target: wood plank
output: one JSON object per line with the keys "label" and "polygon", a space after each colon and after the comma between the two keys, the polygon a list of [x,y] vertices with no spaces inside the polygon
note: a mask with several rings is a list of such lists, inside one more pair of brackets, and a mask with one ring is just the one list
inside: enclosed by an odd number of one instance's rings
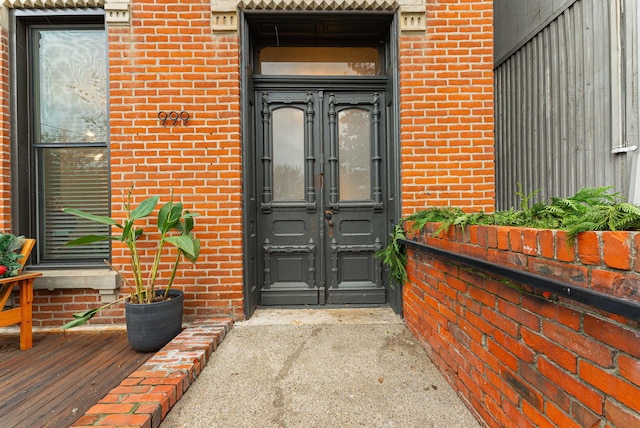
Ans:
{"label": "wood plank", "polygon": [[154,353],[140,353],[130,348],[124,332],[34,334],[34,347],[26,351],[19,351],[19,335],[0,335],[0,427],[26,427],[45,426],[55,428],[69,426],[112,389],[148,359]]}

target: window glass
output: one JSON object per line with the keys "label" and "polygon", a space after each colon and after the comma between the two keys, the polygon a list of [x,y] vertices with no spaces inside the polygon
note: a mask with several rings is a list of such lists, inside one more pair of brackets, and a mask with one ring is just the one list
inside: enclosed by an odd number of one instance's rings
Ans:
{"label": "window glass", "polygon": [[42,157],[41,164],[43,179],[42,185],[44,198],[43,223],[45,234],[40,237],[43,259],[67,261],[71,258],[103,259],[108,256],[109,248],[108,240],[89,245],[68,247],[64,245],[68,241],[89,234],[108,234],[108,229],[93,222],[62,212],[63,208],[76,208],[98,215],[107,215],[109,211],[108,203],[109,199],[108,188],[105,184],[108,180],[108,166],[106,149],[102,147],[86,147],[82,148],[45,148],[40,151]]}
{"label": "window glass", "polygon": [[338,113],[339,147],[339,188],[340,200],[371,200],[371,167],[370,163],[371,143],[370,115],[367,111],[356,109],[347,109]]}
{"label": "window glass", "polygon": [[78,237],[89,234],[107,235],[110,231],[107,226],[81,220],[61,212],[62,208],[76,208],[98,215],[109,215],[109,163],[107,145],[107,78],[106,37],[104,29],[89,28],[53,29],[45,28],[33,28],[32,35],[34,48],[31,53],[33,75],[32,90],[35,106],[33,150],[37,164],[37,187],[40,191],[32,196],[38,208],[37,234],[39,249],[39,262],[54,262],[75,263],[84,261],[99,262],[109,257],[109,245],[107,241],[86,246],[66,247],[65,243]]}
{"label": "window glass", "polygon": [[104,30],[36,30],[35,35],[38,47],[37,58],[37,93],[39,109],[39,138],[41,143],[72,143],[105,142],[107,129],[106,78],[106,54]]}
{"label": "window glass", "polygon": [[377,49],[369,47],[266,47],[261,50],[259,59],[261,73],[267,75],[296,75],[319,76],[374,76],[380,74],[380,61]]}
{"label": "window glass", "polygon": [[304,114],[302,110],[291,108],[281,108],[274,111],[272,116],[273,122],[273,183],[274,201],[299,201],[304,199]]}

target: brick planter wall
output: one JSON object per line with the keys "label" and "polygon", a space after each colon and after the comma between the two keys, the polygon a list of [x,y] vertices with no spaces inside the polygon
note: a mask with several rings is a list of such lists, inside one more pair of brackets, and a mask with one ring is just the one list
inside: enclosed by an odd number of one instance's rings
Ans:
{"label": "brick planter wall", "polygon": [[[640,313],[630,318],[606,312],[524,283],[515,282],[415,248],[409,250],[409,281],[404,288],[404,312],[408,326],[424,345],[434,362],[476,415],[490,427],[623,427],[640,426]],[[429,224],[422,233],[408,234],[408,240],[552,279],[635,302],[640,302],[640,234],[627,232],[588,232],[580,235],[574,246],[568,246],[565,232],[511,227],[473,226],[463,231],[458,229],[433,237],[438,224]]]}

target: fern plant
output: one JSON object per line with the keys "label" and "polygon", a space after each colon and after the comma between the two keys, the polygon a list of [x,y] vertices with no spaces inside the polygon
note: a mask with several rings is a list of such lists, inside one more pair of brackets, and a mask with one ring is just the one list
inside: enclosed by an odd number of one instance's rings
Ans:
{"label": "fern plant", "polygon": [[405,234],[402,221],[395,226],[388,245],[376,252],[376,256],[381,260],[383,264],[389,268],[390,276],[392,280],[400,284],[404,284],[408,280],[407,268],[406,270],[407,254],[406,247],[398,241],[405,238]]}
{"label": "fern plant", "polygon": [[464,228],[470,225],[492,225],[556,229],[566,230],[570,245],[574,241],[578,233],[589,231],[627,231],[640,230],[640,207],[621,200],[619,193],[611,193],[611,187],[584,188],[571,197],[563,198],[553,197],[547,205],[541,202],[532,202],[537,193],[526,194],[522,191],[522,187],[519,183],[516,195],[520,197],[520,211],[513,208],[489,214],[483,212],[467,213],[457,207],[431,208],[419,211],[400,221],[395,227],[387,247],[375,253],[389,270],[391,278],[403,285],[407,279],[406,263],[407,259],[406,248],[398,241],[405,238],[403,224],[405,219],[413,222],[412,231],[420,231],[428,222],[440,222],[441,226],[436,230],[435,235],[452,227]]}

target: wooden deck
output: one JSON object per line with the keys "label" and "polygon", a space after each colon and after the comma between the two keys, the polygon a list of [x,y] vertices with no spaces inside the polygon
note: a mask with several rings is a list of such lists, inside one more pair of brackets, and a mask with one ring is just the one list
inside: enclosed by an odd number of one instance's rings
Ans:
{"label": "wooden deck", "polygon": [[20,341],[18,335],[0,335],[0,427],[68,427],[112,389],[154,354],[140,353],[131,349],[127,342],[126,333],[75,333],[34,334],[32,349],[25,351],[19,349]]}

